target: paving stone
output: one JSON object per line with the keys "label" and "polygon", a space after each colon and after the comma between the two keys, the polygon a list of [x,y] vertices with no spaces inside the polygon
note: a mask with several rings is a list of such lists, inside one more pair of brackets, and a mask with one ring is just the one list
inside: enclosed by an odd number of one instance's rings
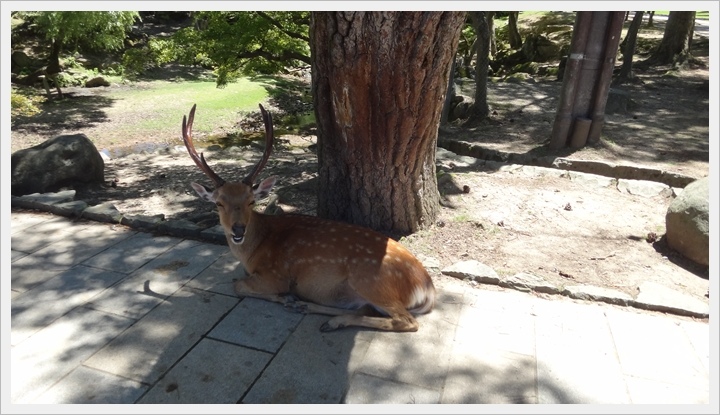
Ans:
{"label": "paving stone", "polygon": [[428,389],[413,385],[399,383],[361,373],[359,373],[353,376],[347,395],[343,403],[350,404],[435,404],[439,403],[439,397],[440,393],[436,390]]}
{"label": "paving stone", "polygon": [[[535,320],[530,310],[506,310],[499,307],[491,308],[486,304],[482,307],[466,304],[461,312],[453,345],[449,367],[441,403],[482,403],[486,404],[517,403],[537,403],[536,383],[537,377],[535,355]],[[500,293],[494,293],[496,297],[508,297]]]}
{"label": "paving stone", "polygon": [[440,403],[447,404],[528,404],[537,403],[537,377],[535,356],[531,356],[497,351],[485,354],[482,349],[474,351],[469,347],[462,350],[453,351],[448,373]]}
{"label": "paving stone", "polygon": [[83,366],[79,366],[33,402],[37,404],[133,404],[148,389],[147,385]]}
{"label": "paving stone", "polygon": [[108,202],[99,205],[93,206],[86,208],[83,212],[82,217],[93,220],[101,222],[116,223],[120,223],[122,219],[122,214],[118,210],[113,204]]}
{"label": "paving stone", "polygon": [[[23,213],[11,212],[10,221],[10,233],[13,234],[23,231],[28,228],[50,220],[57,222],[58,218],[54,218],[53,216],[46,214]],[[68,220],[63,218],[62,220],[66,221]]]}
{"label": "paving stone", "polygon": [[186,285],[195,288],[232,296],[236,295],[234,289],[234,280],[239,279],[245,276],[246,272],[241,263],[234,256],[227,247],[222,247],[225,251],[222,255],[207,268],[190,281]]}
{"label": "paving stone", "polygon": [[652,181],[625,179],[618,179],[617,189],[623,192],[648,198],[658,196],[662,196],[666,197],[670,196],[672,192],[669,186],[665,184]]}
{"label": "paving stone", "polygon": [[19,259],[28,255],[27,253],[19,251],[13,250],[11,250],[11,262],[13,262]]}
{"label": "paving stone", "polygon": [[561,291],[554,285],[535,275],[526,273],[518,273],[511,276],[501,278],[498,285],[511,288],[518,289],[524,291],[534,291],[551,294],[556,294]]}
{"label": "paving stone", "polygon": [[[319,327],[327,320],[328,316],[318,315],[306,315],[262,375],[255,383],[244,399],[243,403],[259,404],[324,403],[339,403],[348,388],[348,380],[366,353],[374,332],[359,328],[351,327],[325,333],[319,331]],[[308,374],[322,374],[319,376],[308,376]]]}
{"label": "paving stone", "polygon": [[704,301],[676,291],[657,283],[648,281],[640,284],[639,288],[639,292],[634,302],[634,306],[656,311],[671,311],[679,314],[704,318],[709,317],[709,305]]}
{"label": "paving stone", "polygon": [[201,243],[196,241],[186,240],[178,244],[141,267],[117,285],[112,287],[91,300],[89,304],[94,308],[127,316],[136,319],[140,318],[164,299],[175,292],[211,264],[220,254],[222,247]]}
{"label": "paving stone", "polygon": [[591,174],[572,171],[568,171],[568,175],[571,181],[593,188],[600,187],[609,187],[617,185],[617,179],[610,177],[595,174]]}
{"label": "paving stone", "polygon": [[667,383],[655,380],[627,376],[626,381],[633,404],[650,404],[654,405],[669,404],[691,405],[696,404],[708,404],[710,401],[710,394],[708,389],[696,389],[673,383]]}
{"label": "paving stone", "polygon": [[534,310],[536,317],[536,350],[538,386],[538,403],[553,404],[569,403],[582,404],[606,404],[629,403],[630,399],[624,380],[623,370],[615,352],[614,336],[610,331],[607,320],[604,315],[605,309],[595,304],[577,304],[568,300],[535,301]]}
{"label": "paving stone", "polygon": [[570,286],[566,286],[562,293],[574,299],[601,301],[612,304],[627,306],[634,300],[631,296],[623,292],[616,290],[600,287],[588,285],[574,285]]}
{"label": "paving stone", "polygon": [[683,320],[678,323],[683,329],[688,337],[706,371],[710,371],[709,367],[710,357],[710,343],[709,339],[710,327],[708,323],[704,322],[687,321]]}
{"label": "paving stone", "polygon": [[[27,227],[22,224],[17,224],[18,228],[12,227],[11,246],[13,250],[20,251],[27,253],[32,253],[57,241],[63,240],[69,235],[76,233],[90,226],[87,222],[74,223],[65,218],[55,217],[51,219],[47,218],[40,222],[35,223],[26,221]],[[32,228],[32,232],[28,232],[28,228]]]}
{"label": "paving stone", "polygon": [[209,337],[268,352],[276,353],[301,320],[304,315],[286,310],[282,305],[263,300],[251,298],[244,298],[237,307],[233,310],[209,333]]}
{"label": "paving stone", "polygon": [[84,308],[78,308],[65,315],[12,349],[11,379],[10,386],[12,404],[33,403],[37,397],[59,380],[69,373],[129,326],[134,321],[122,317]]}
{"label": "paving stone", "polygon": [[66,190],[66,191],[42,193],[35,193],[21,196],[13,199],[13,206],[18,206],[32,208],[40,208],[44,205],[51,205],[71,201],[75,198],[76,190]]}
{"label": "paving stone", "polygon": [[209,339],[203,339],[158,382],[138,403],[143,404],[234,404],[238,402],[260,374],[273,356],[272,354],[246,348]]}
{"label": "paving stone", "polygon": [[462,303],[447,303],[439,302],[430,314],[419,316],[418,321],[420,325],[419,330],[413,333],[377,332],[358,370],[366,374],[400,383],[410,384],[430,389],[437,389],[443,382],[447,373],[453,341]]}
{"label": "paving stone", "polygon": [[200,231],[200,236],[209,241],[220,243],[228,243],[225,235],[224,230],[221,225],[216,225],[216,226]]}
{"label": "paving stone", "polygon": [[[126,275],[118,273],[78,265],[37,286],[33,289],[14,299],[11,305],[11,345],[15,345],[51,323],[74,308],[83,304],[98,293],[122,279]],[[36,305],[42,303],[42,308]]]}
{"label": "paving stone", "polygon": [[[607,311],[607,319],[614,338],[617,352],[624,374],[637,377],[703,390],[708,387],[709,373],[701,360],[705,356],[699,356],[683,328],[679,324],[679,320],[665,316],[656,316],[632,311],[614,310]],[[709,344],[709,328],[705,340]]]}
{"label": "paving stone", "polygon": [[86,366],[141,382],[152,383],[156,381],[196,343],[237,303],[236,299],[210,293],[188,289],[183,289],[162,303],[85,362]]}
{"label": "paving stone", "polygon": [[13,262],[11,266],[11,284],[13,289],[20,292],[24,292],[43,282],[101,252],[111,246],[124,240],[136,232],[120,229],[110,233],[102,226],[89,226],[72,233],[66,233],[63,239],[55,241],[49,245]]}
{"label": "paving stone", "polygon": [[481,283],[494,284],[499,284],[499,278],[496,272],[490,267],[475,260],[469,260],[456,263],[442,270],[442,274],[461,279],[470,279]]}
{"label": "paving stone", "polygon": [[171,248],[181,242],[181,239],[168,237],[156,236],[145,233],[136,233],[135,235],[120,243],[85,261],[84,264],[95,267],[129,274]]}
{"label": "paving stone", "polygon": [[157,225],[157,231],[180,237],[190,237],[194,238],[198,237],[203,229],[196,224],[187,220],[181,219],[177,220],[172,220],[160,222]]}
{"label": "paving stone", "polygon": [[125,215],[121,220],[121,224],[140,230],[153,230],[157,228],[159,222],[163,221],[166,215],[162,214],[158,214],[156,215]]}
{"label": "paving stone", "polygon": [[49,212],[54,214],[72,217],[80,217],[84,211],[88,206],[88,204],[82,201],[70,201],[72,202],[60,203],[46,206],[45,209]]}

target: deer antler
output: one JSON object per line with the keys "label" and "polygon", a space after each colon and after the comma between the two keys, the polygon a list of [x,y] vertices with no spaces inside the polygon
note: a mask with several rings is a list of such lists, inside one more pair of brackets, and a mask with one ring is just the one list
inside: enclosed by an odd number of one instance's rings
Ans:
{"label": "deer antler", "polygon": [[196,106],[197,105],[193,105],[188,118],[183,117],[182,130],[183,139],[186,147],[191,157],[196,164],[215,184],[216,188],[218,188],[226,182],[216,174],[207,164],[202,153],[201,152],[199,157],[193,145],[192,134],[192,128]]}
{"label": "deer antler", "polygon": [[274,139],[272,116],[266,111],[262,105],[259,105],[262,114],[265,127],[266,143],[264,153],[260,161],[256,164],[248,175],[241,181],[247,185],[252,186],[256,177],[263,168],[268,160],[271,153]]}

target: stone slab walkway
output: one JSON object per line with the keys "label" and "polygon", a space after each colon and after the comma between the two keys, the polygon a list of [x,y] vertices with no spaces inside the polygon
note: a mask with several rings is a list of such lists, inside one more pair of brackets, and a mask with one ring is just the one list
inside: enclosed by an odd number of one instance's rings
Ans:
{"label": "stone slab walkway", "polygon": [[226,246],[169,236],[155,236],[119,225],[64,218],[43,213],[12,212],[10,220],[11,247],[10,264],[11,317],[9,354],[3,354],[3,367],[10,363],[10,396],[3,399],[3,414],[17,405],[42,403],[195,404],[363,403],[490,404],[512,403],[587,404],[696,404],[687,413],[718,413],[717,394],[711,398],[711,371],[717,387],[716,351],[710,347],[711,324],[684,317],[556,296],[544,296],[496,287],[473,287],[462,281],[441,275],[435,280],[440,299],[434,312],[419,318],[420,330],[415,333],[388,333],[352,328],[324,334],[318,329],[328,316],[294,314],[277,304],[233,295],[232,280],[243,274]]}

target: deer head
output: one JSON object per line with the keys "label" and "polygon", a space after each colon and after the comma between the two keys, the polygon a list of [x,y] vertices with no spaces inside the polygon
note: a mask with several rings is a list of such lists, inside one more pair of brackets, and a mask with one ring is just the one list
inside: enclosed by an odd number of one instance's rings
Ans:
{"label": "deer head", "polygon": [[228,237],[228,241],[238,245],[242,244],[245,239],[245,232],[252,215],[254,202],[267,196],[276,182],[276,177],[271,177],[264,180],[258,185],[254,187],[254,182],[257,176],[266,164],[272,151],[274,137],[272,119],[271,115],[260,105],[265,126],[266,142],[264,153],[260,160],[241,182],[226,182],[209,167],[202,152],[199,157],[193,143],[192,130],[196,106],[194,104],[188,117],[183,116],[182,129],[182,134],[185,145],[191,157],[198,167],[214,182],[215,188],[211,190],[201,184],[194,182],[190,184],[201,198],[216,205],[219,213],[220,222]]}

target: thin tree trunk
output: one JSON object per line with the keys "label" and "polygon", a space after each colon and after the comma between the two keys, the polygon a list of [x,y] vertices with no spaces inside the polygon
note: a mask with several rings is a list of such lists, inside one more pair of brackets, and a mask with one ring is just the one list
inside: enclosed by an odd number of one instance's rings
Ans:
{"label": "thin tree trunk", "polygon": [[449,70],[456,51],[461,29],[465,19],[466,12],[313,12],[310,25],[312,63],[313,93],[318,130],[318,215],[362,225],[393,234],[407,234],[433,224],[439,209],[439,197],[435,172],[435,154],[438,130],[444,97],[447,91]]}
{"label": "thin tree trunk", "polygon": [[486,11],[486,17],[488,28],[490,35],[490,55],[495,57],[497,50],[495,31],[494,21],[495,11]]}
{"label": "thin tree trunk", "polygon": [[623,63],[620,72],[615,80],[615,84],[620,84],[632,79],[634,77],[632,72],[633,58],[636,47],[638,31],[641,25],[644,12],[642,11],[636,11],[625,38],[620,47],[623,54]]}
{"label": "thin tree trunk", "polygon": [[643,62],[643,66],[668,64],[672,63],[678,65],[689,59],[689,47],[694,27],[694,23],[695,11],[671,11],[668,17],[663,37],[659,46],[647,60]]}
{"label": "thin tree trunk", "polygon": [[520,35],[517,27],[517,23],[519,12],[513,11],[509,12],[508,27],[509,42],[512,49],[518,49],[522,47],[522,39]]}
{"label": "thin tree trunk", "polygon": [[476,72],[475,80],[476,84],[475,93],[475,100],[470,110],[469,122],[477,122],[486,118],[489,113],[489,106],[487,100],[487,84],[489,63],[490,41],[490,34],[485,12],[472,11],[474,12],[469,12],[473,26],[477,35],[477,49]]}

